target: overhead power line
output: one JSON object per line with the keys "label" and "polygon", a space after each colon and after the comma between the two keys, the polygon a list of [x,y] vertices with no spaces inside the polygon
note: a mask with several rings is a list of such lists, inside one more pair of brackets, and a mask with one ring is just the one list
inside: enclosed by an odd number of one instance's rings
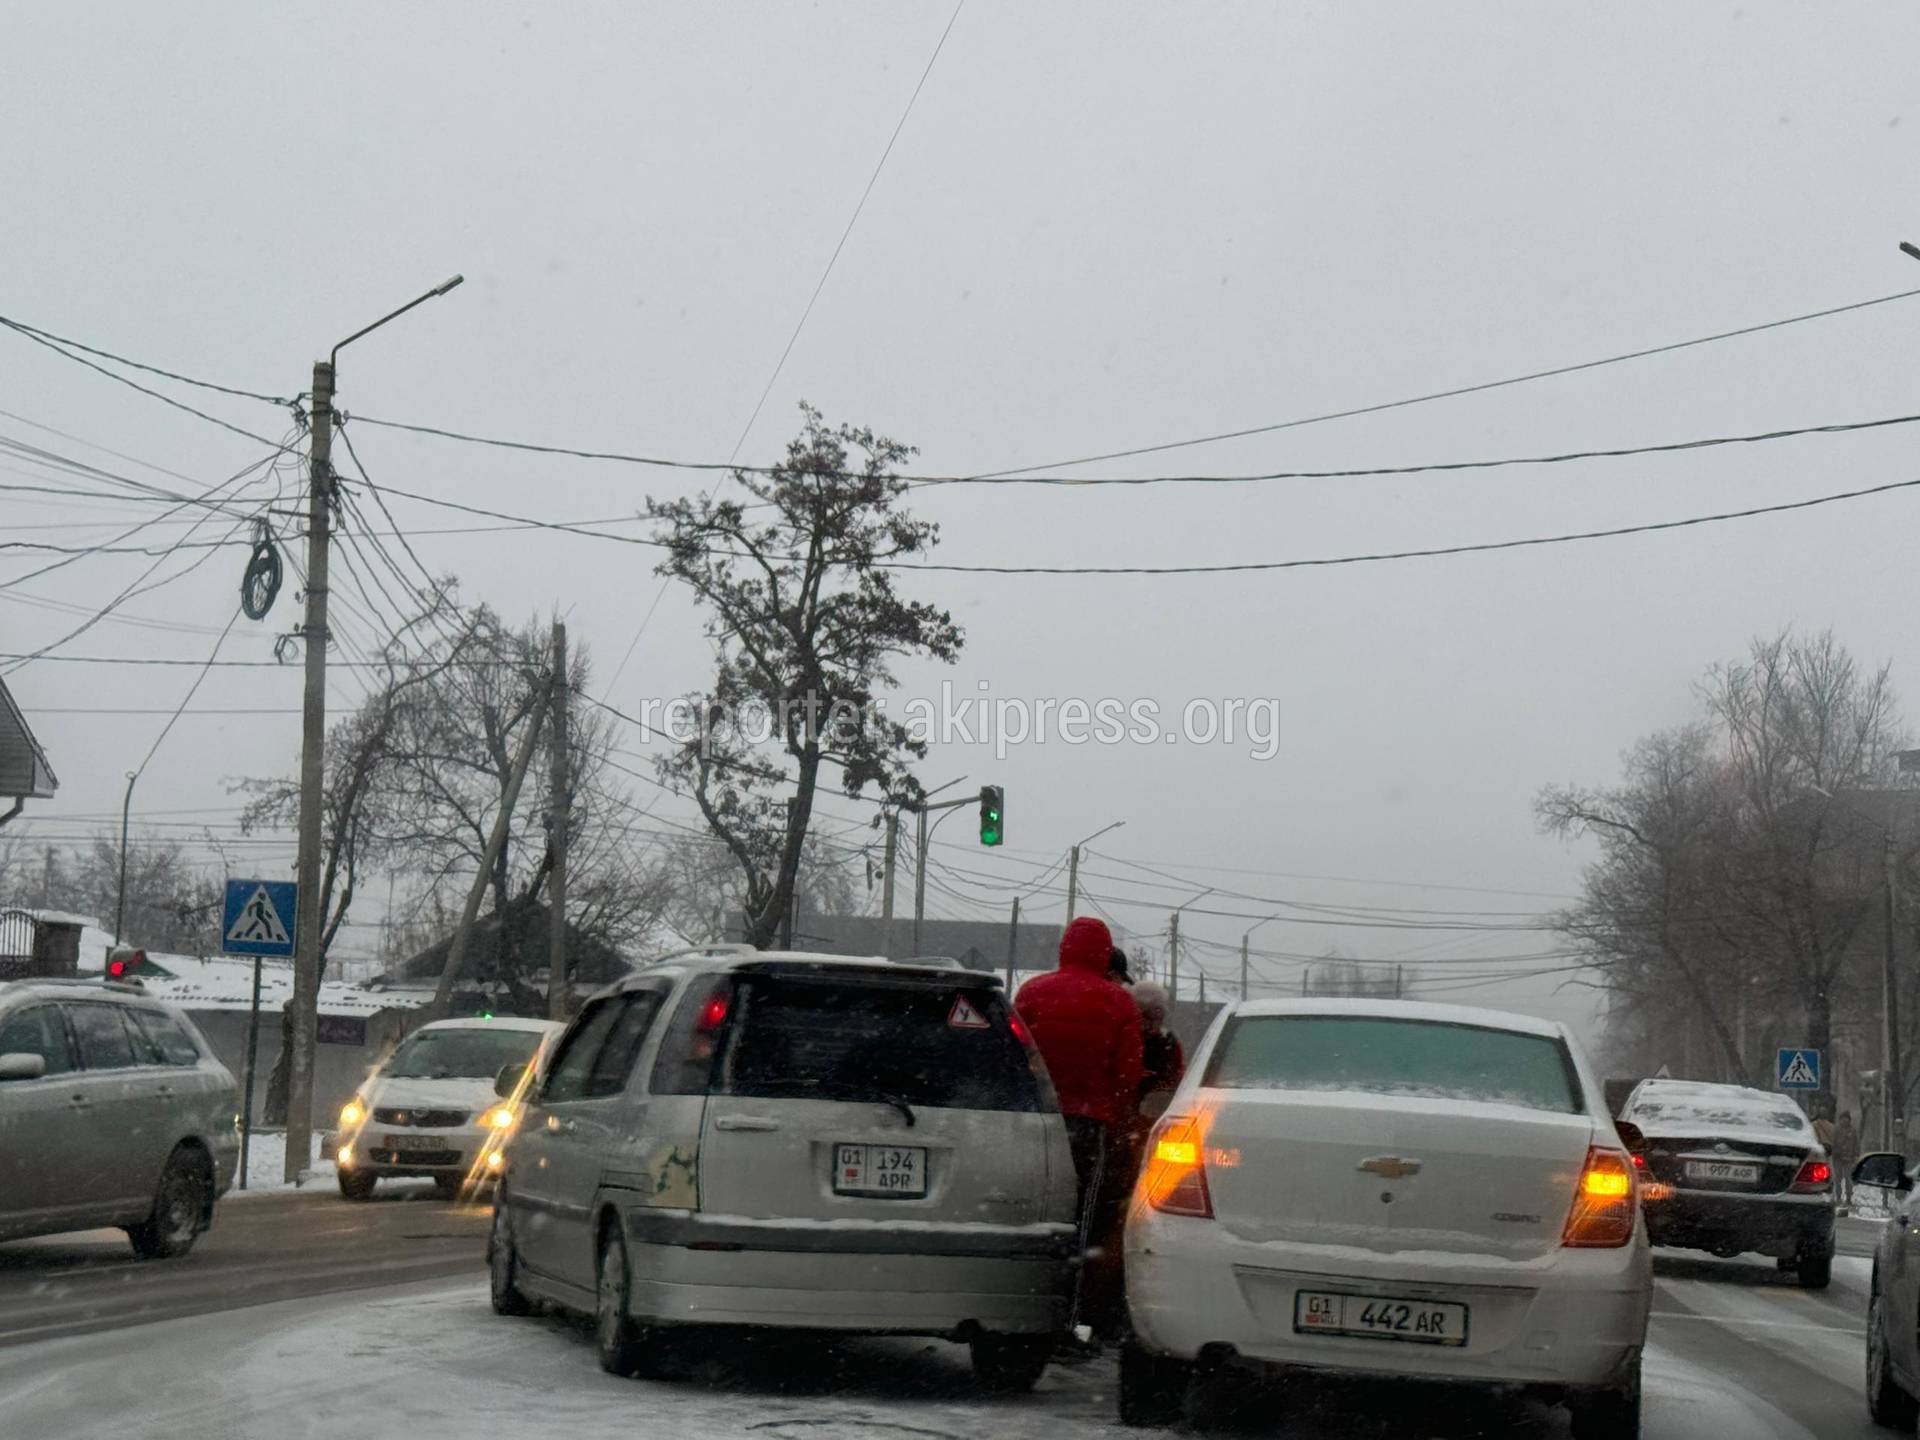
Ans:
{"label": "overhead power line", "polygon": [[[987,565],[924,561],[875,561],[875,568],[911,571],[1016,575],[1168,575],[1244,573],[1367,564],[1547,546],[1690,528],[1806,509],[1881,495],[1920,486],[1920,480],[1910,479],[1802,499],[1668,520],[1523,538],[1322,557],[1199,564],[1090,566],[1078,565]],[[445,500],[388,486],[387,493],[426,504],[508,522],[531,529],[546,529],[647,548],[666,549],[667,543],[647,537],[618,534],[579,524],[551,521]],[[705,553],[750,558],[742,553],[717,549]]]}
{"label": "overhead power line", "polygon": [[1288,420],[1045,463],[1011,467],[994,474],[1004,476],[1080,466],[1268,434],[1486,392],[1676,352],[1870,308],[1920,296],[1920,287],[1895,293],[1706,335],[1493,380],[1427,392],[1417,395]]}
{"label": "overhead power line", "polygon": [[229,386],[186,375],[133,359],[68,338],[12,318],[0,316],[0,323],[23,334],[59,344],[121,365],[188,385],[238,398],[248,399],[283,408],[295,403],[293,399]]}
{"label": "overhead power line", "polygon": [[[1233,473],[1181,473],[1138,476],[1059,476],[1004,473],[978,474],[901,475],[901,479],[915,488],[974,485],[1017,485],[1064,488],[1242,485],[1281,481],[1387,477],[1551,465],[1590,460],[1626,458],[1749,444],[1759,444],[1810,436],[1839,435],[1920,423],[1920,414],[1906,414],[1860,421],[1816,424],[1757,432],[1529,455],[1428,462],[1399,465]],[[782,467],[713,462],[693,462],[526,443],[356,416],[359,423],[507,450],[702,472],[721,471],[757,475],[771,475]],[[825,472],[848,478],[857,472],[842,470]]]}

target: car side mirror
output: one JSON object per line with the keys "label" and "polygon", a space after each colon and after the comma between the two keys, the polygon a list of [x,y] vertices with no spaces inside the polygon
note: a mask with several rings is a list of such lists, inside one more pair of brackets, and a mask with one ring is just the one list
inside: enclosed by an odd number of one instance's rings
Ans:
{"label": "car side mirror", "polygon": [[38,1053],[12,1052],[0,1056],[0,1081],[22,1080],[42,1078],[46,1072],[46,1059]]}
{"label": "car side mirror", "polygon": [[1145,1118],[1156,1120],[1162,1117],[1170,1107],[1172,1092],[1165,1090],[1155,1090],[1142,1097],[1138,1107],[1138,1113]]}
{"label": "car side mirror", "polygon": [[1617,1133],[1623,1145],[1632,1153],[1638,1153],[1644,1149],[1646,1144],[1646,1137],[1638,1125],[1630,1121],[1616,1120],[1614,1124]]}
{"label": "car side mirror", "polygon": [[522,1084],[528,1068],[524,1063],[509,1063],[501,1068],[496,1076],[494,1088],[497,1096],[509,1099],[515,1098]]}
{"label": "car side mirror", "polygon": [[1853,1170],[1852,1180],[1855,1185],[1867,1185],[1902,1193],[1912,1190],[1912,1182],[1907,1173],[1905,1156],[1892,1152],[1878,1152],[1862,1157]]}

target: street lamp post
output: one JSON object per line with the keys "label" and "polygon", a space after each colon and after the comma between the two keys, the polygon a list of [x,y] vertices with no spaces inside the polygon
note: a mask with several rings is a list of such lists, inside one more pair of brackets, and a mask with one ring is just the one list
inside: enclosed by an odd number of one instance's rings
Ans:
{"label": "street lamp post", "polygon": [[1176,1003],[1178,999],[1179,967],[1179,918],[1182,911],[1215,892],[1215,887],[1208,887],[1175,909],[1170,918],[1169,955],[1169,1003]]}
{"label": "street lamp post", "polygon": [[298,839],[294,992],[291,1005],[288,1105],[284,1179],[295,1182],[311,1157],[312,1089],[321,962],[321,840],[324,752],[329,543],[334,488],[330,462],[337,356],[342,349],[428,300],[445,295],[464,281],[457,275],[343,339],[313,368],[306,605],[303,627],[305,673]]}
{"label": "street lamp post", "polygon": [[1106,826],[1072,846],[1070,852],[1069,875],[1066,906],[1066,918],[1069,923],[1075,918],[1078,890],[1078,869],[1081,850],[1099,837],[1125,825],[1126,820],[1118,820]]}
{"label": "street lamp post", "polygon": [[1250,971],[1249,944],[1251,935],[1261,927],[1280,917],[1277,912],[1258,921],[1243,934],[1241,945],[1240,997],[1243,1002],[1249,998],[1250,990]]}
{"label": "street lamp post", "polygon": [[114,943],[117,947],[123,939],[128,855],[130,807],[132,794],[139,775],[139,771],[129,771],[127,775],[127,785],[123,802],[123,816],[120,840],[119,874]]}

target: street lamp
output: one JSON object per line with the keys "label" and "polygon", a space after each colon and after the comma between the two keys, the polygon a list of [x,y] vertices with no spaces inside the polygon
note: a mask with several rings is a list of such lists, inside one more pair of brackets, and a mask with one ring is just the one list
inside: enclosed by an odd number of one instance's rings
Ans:
{"label": "street lamp", "polygon": [[334,344],[328,359],[313,365],[306,602],[302,630],[305,663],[298,841],[294,992],[290,1008],[290,1043],[285,1179],[294,1183],[310,1159],[311,1109],[320,968],[321,927],[320,864],[324,751],[329,547],[334,489],[330,462],[337,356],[342,349],[429,300],[445,295],[464,282],[458,274]]}
{"label": "street lamp", "polygon": [[1177,1002],[1179,974],[1179,916],[1183,910],[1216,892],[1216,887],[1208,887],[1192,897],[1174,910],[1170,918],[1169,975],[1170,1003]]}
{"label": "street lamp", "polygon": [[1240,997],[1243,1002],[1249,998],[1250,984],[1249,942],[1252,934],[1266,924],[1281,917],[1277,912],[1258,921],[1243,934],[1241,946]]}
{"label": "street lamp", "polygon": [[1118,820],[1093,833],[1071,847],[1066,908],[1066,918],[1069,923],[1075,918],[1078,887],[1078,868],[1081,850],[1099,837],[1125,825],[1126,820]]}
{"label": "street lamp", "polygon": [[129,824],[131,797],[140,772],[136,770],[127,772],[127,786],[123,803],[123,817],[120,841],[119,874],[114,943],[117,947],[123,938],[129,834]]}

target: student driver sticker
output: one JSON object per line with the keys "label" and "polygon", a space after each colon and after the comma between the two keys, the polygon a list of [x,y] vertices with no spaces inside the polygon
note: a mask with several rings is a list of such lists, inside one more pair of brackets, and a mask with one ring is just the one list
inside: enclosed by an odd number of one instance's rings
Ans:
{"label": "student driver sticker", "polygon": [[950,1028],[967,1029],[991,1029],[989,1020],[963,995],[957,997],[947,1022]]}

